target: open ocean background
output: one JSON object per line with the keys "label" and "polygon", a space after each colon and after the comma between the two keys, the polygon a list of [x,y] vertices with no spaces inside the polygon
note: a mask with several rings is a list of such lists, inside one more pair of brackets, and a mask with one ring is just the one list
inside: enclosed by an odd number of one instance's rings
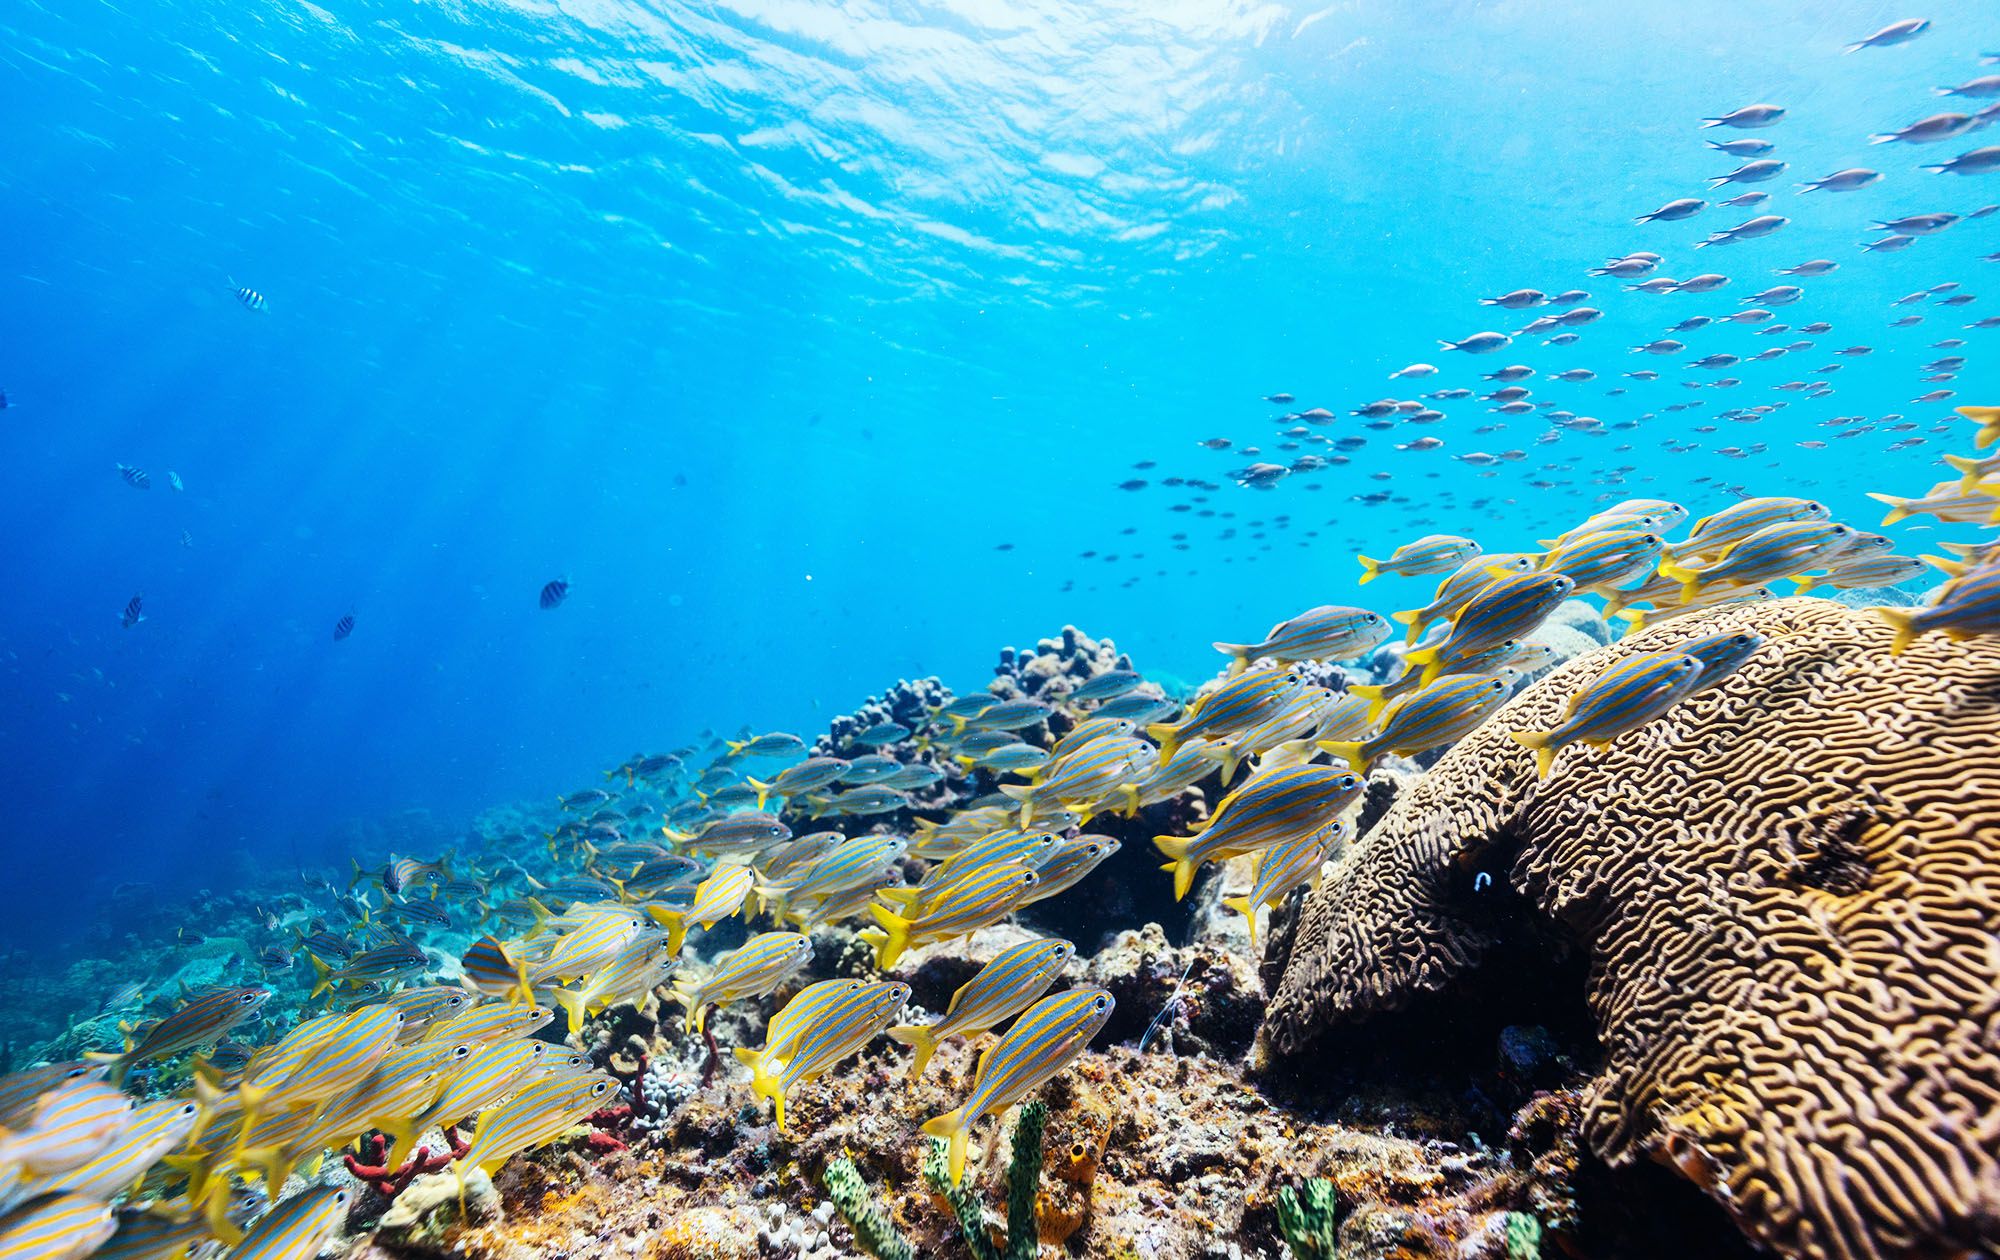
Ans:
{"label": "open ocean background", "polygon": [[[1856,525],[1880,519],[1863,490],[1922,493],[1951,437],[1889,454],[1890,432],[1803,450],[1832,415],[1947,420],[1947,407],[1911,405],[1938,338],[1967,338],[1957,402],[1994,402],[1992,296],[1892,331],[1893,299],[1940,283],[2000,287],[2000,216],[1962,223],[1899,254],[1863,254],[1871,218],[2000,202],[2000,178],[1918,171],[2000,135],[1869,147],[1867,137],[1957,105],[1931,97],[2000,49],[2000,9],[1987,0],[1794,3],[1260,3],[1247,0],[429,3],[400,0],[10,0],[0,14],[0,583],[0,778],[10,946],[61,937],[125,880],[174,891],[456,832],[483,807],[575,789],[626,756],[744,725],[805,733],[905,675],[980,686],[999,650],[1073,625],[1117,640],[1146,672],[1198,680],[1223,663],[1209,648],[1321,602],[1414,607],[1429,584],[1388,579],[1360,590],[1354,555],[1446,529],[1506,550],[1574,523],[1600,499],[1659,494],[1705,512],[1731,500],[1711,483],[1821,497]],[[1245,460],[1196,447],[1213,435],[1276,449],[1274,390],[1341,413],[1328,434],[1361,433],[1350,407],[1476,379],[1506,362],[1597,369],[1591,384],[1526,383],[1616,428],[1535,445],[1539,416],[1482,438],[1486,403],[1446,403],[1443,424],[1370,436],[1353,461],[1256,493],[1222,477]],[[1738,324],[1700,330],[1669,360],[1628,353],[1686,315],[1734,311],[1781,267],[1820,256],[1842,264],[1779,318],[1835,325],[1808,356],[1743,366],[1736,390],[1683,390],[1695,355],[1780,344]],[[1565,349],[1525,342],[1480,360],[1439,350],[1437,339],[1526,323],[1475,301],[1519,287],[1586,288],[1608,315]],[[1717,136],[1770,138],[1790,164],[1767,207],[1636,226],[1635,217],[1737,165],[1701,142]],[[1723,270],[1735,283],[1709,296],[1628,294],[1586,268],[1641,248],[1666,254],[1663,274]],[[1795,220],[1770,239],[1693,253],[1696,239],[1767,209]],[[1760,100],[1791,110],[1774,129],[1702,133],[1699,119]],[[1843,57],[1841,45],[1908,15],[1935,23],[1916,43]],[[1796,183],[1860,164],[1887,177],[1860,193],[1794,197]],[[1695,436],[1716,409],[1792,400],[1781,413]],[[1221,481],[1200,518],[1165,475]],[[1507,446],[1531,455],[1487,472],[1448,457]],[[541,612],[536,591],[560,575],[574,584],[563,608]],[[1809,402],[1772,386],[1822,378],[1837,392]],[[1415,360],[1446,369],[1430,382],[1385,379]],[[231,283],[267,294],[267,313],[243,309]],[[1438,452],[1393,449],[1421,432],[1446,440]],[[1713,449],[1756,441],[1769,452],[1733,461]],[[120,462],[152,474],[144,493],[120,480]],[[148,620],[119,626],[134,593]]]}

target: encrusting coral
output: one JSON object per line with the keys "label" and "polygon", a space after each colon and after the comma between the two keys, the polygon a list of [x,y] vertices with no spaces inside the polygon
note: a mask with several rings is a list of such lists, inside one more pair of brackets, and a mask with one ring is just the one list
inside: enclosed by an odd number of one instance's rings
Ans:
{"label": "encrusting coral", "polygon": [[[1960,1256],[2000,1248],[2000,951],[1993,946],[2000,878],[2000,641],[1921,641],[1892,658],[1889,629],[1873,616],[1824,600],[1790,599],[1688,615],[1589,654],[1535,684],[1445,757],[1310,898],[1261,1036],[1277,1060],[1299,1059],[1334,1028],[1442,991],[1493,948],[1507,886],[1589,952],[1589,1000],[1605,1056],[1585,1098],[1582,1135],[1614,1166],[1648,1156],[1679,1170],[1726,1207],[1751,1239],[1781,1254],[1824,1260]],[[1570,749],[1542,784],[1508,731],[1549,726],[1578,684],[1621,656],[1728,629],[1758,630],[1769,639],[1740,673],[1605,749]]]}

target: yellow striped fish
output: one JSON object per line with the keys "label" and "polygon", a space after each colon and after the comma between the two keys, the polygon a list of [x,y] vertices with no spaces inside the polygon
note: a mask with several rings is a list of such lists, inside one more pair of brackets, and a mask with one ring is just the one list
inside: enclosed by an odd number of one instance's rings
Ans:
{"label": "yellow striped fish", "polygon": [[421,1132],[433,1126],[450,1127],[510,1094],[519,1082],[543,1067],[549,1044],[532,1039],[491,1043],[475,1047],[455,1075],[444,1087],[434,1102],[410,1120],[410,1129]]}
{"label": "yellow striped fish", "polygon": [[1039,882],[1036,872],[1022,865],[1002,864],[976,869],[925,899],[921,910],[906,918],[878,903],[869,907],[880,928],[860,934],[876,948],[878,969],[888,971],[911,945],[963,936],[1009,915]]}
{"label": "yellow striped fish", "polygon": [[1564,709],[1564,720],[1554,729],[1512,731],[1509,736],[1522,746],[1535,751],[1537,778],[1546,778],[1560,749],[1577,742],[1603,748],[1619,735],[1652,721],[1693,690],[1705,667],[1700,659],[1680,653],[1633,653],[1605,669],[1571,696]]}
{"label": "yellow striped fish", "polygon": [[696,886],[693,903],[684,910],[648,905],[647,911],[655,921],[669,929],[667,952],[678,955],[690,926],[709,927],[738,913],[755,886],[757,873],[750,867],[737,862],[717,866],[708,877]]}
{"label": "yellow striped fish", "polygon": [[111,1238],[92,1253],[94,1260],[183,1260],[190,1248],[210,1238],[205,1222],[197,1215],[180,1218],[157,1209],[125,1207],[116,1214],[116,1231]]}
{"label": "yellow striped fish", "polygon": [[1345,760],[1356,773],[1365,774],[1376,759],[1386,753],[1412,755],[1450,744],[1472,731],[1506,700],[1515,677],[1512,669],[1503,669],[1497,676],[1469,675],[1446,677],[1398,701],[1385,711],[1380,729],[1363,740],[1322,740],[1320,748]]}
{"label": "yellow striped fish", "polygon": [[225,1260],[312,1260],[344,1221],[351,1193],[344,1187],[319,1186],[307,1188],[274,1206],[226,1253]]}
{"label": "yellow striped fish", "polygon": [[810,939],[796,932],[770,932],[759,934],[734,951],[719,957],[714,966],[700,980],[675,984],[671,995],[686,1007],[685,1031],[692,1033],[703,1031],[706,1010],[713,1005],[745,998],[760,997],[775,991],[807,964],[811,956]]}
{"label": "yellow striped fish", "polygon": [[762,1082],[753,1078],[753,1090],[773,1100],[778,1129],[785,1128],[785,1098],[796,1083],[817,1078],[842,1060],[855,1053],[887,1026],[906,1004],[911,989],[901,982],[875,982],[829,1004],[816,1020],[800,1032],[790,1053],[776,1073],[767,1072]]}
{"label": "yellow striped fish", "polygon": [[736,1047],[732,1053],[751,1069],[753,1091],[767,1094],[766,1084],[774,1078],[770,1066],[786,1057],[801,1034],[815,1024],[833,1007],[859,993],[867,984],[861,979],[848,978],[820,981],[805,986],[768,1021],[765,1031],[765,1045],[759,1049]]}
{"label": "yellow striped fish", "polygon": [[948,1141],[949,1174],[953,1185],[961,1182],[971,1128],[986,1114],[1000,1112],[1050,1079],[1077,1056],[1109,1018],[1115,1002],[1104,988],[1082,987],[1045,998],[1024,1012],[1010,1030],[981,1058],[971,1095],[962,1107],[924,1122],[924,1134]]}
{"label": "yellow striped fish", "polygon": [[553,1021],[554,1011],[547,1006],[526,1006],[508,1003],[489,1003],[468,1009],[448,1019],[433,1025],[428,1035],[429,1040],[448,1042],[470,1041],[490,1044],[529,1036]]}
{"label": "yellow striped fish", "polygon": [[992,1028],[1033,1003],[1045,993],[1074,954],[1074,945],[1065,939],[1025,941],[998,954],[953,995],[943,1016],[929,1025],[904,1025],[888,1028],[889,1037],[914,1049],[909,1080],[919,1079],[939,1044],[953,1037],[971,1037]]}
{"label": "yellow striped fish", "polygon": [[103,1155],[128,1131],[134,1116],[131,1100],[117,1088],[96,1080],[75,1079],[43,1095],[34,1105],[25,1124],[13,1131],[0,1131],[0,1168],[15,1166],[29,1174],[42,1176],[67,1172]]}
{"label": "yellow striped fish", "polygon": [[131,1110],[129,1123],[107,1148],[90,1160],[67,1170],[41,1179],[24,1188],[27,1194],[75,1194],[108,1202],[134,1186],[156,1162],[180,1147],[193,1132],[200,1110],[193,1099],[169,1098],[141,1104]]}
{"label": "yellow striped fish", "polygon": [[465,1154],[451,1166],[463,1182],[463,1170],[473,1167],[491,1174],[514,1155],[551,1142],[590,1113],[606,1105],[617,1089],[617,1082],[606,1074],[594,1073],[582,1075],[548,1074],[530,1079],[511,1099],[481,1111]]}
{"label": "yellow striped fish", "polygon": [[91,1253],[113,1235],[117,1226],[109,1203],[78,1195],[61,1194],[43,1197],[17,1206],[0,1217],[0,1256],[10,1260],[77,1260]]}
{"label": "yellow striped fish", "polygon": [[1268,772],[1250,778],[1223,800],[1204,828],[1192,837],[1158,836],[1154,843],[1169,860],[1162,868],[1173,872],[1176,900],[1184,899],[1200,866],[1207,861],[1250,852],[1301,834],[1310,835],[1323,830],[1359,793],[1363,784],[1359,775],[1320,765],[1307,764]]}
{"label": "yellow striped fish", "polygon": [[1343,824],[1336,820],[1320,831],[1298,835],[1266,848],[1258,855],[1252,889],[1243,897],[1224,897],[1223,904],[1243,914],[1247,921],[1252,951],[1257,947],[1258,911],[1268,907],[1274,907],[1295,888],[1304,883],[1316,888],[1324,862],[1339,843],[1344,832]]}

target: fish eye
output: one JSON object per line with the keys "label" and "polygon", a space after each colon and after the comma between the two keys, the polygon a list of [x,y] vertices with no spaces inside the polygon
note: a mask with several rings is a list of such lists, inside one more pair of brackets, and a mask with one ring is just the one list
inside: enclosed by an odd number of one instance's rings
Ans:
{"label": "fish eye", "polygon": [[1095,1009],[1101,1010],[1105,1009],[1107,1002],[1106,998],[1100,997],[1093,1002]]}
{"label": "fish eye", "polygon": [[243,1004],[248,1005],[254,1003],[256,999],[256,994],[252,993],[245,993],[240,1000]]}

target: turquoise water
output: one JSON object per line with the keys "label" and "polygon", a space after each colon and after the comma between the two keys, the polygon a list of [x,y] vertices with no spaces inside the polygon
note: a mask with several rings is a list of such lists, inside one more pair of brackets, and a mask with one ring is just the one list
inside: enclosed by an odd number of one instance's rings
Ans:
{"label": "turquoise water", "polygon": [[[0,624],[0,734],[16,940],[74,925],[120,880],[223,884],[238,866],[319,862],[414,835],[435,846],[488,804],[567,791],[628,754],[743,725],[811,731],[904,675],[977,685],[999,649],[1073,624],[1116,639],[1146,670],[1205,677],[1213,638],[1244,639],[1309,604],[1362,599],[1353,554],[1445,529],[1506,549],[1574,522],[1600,500],[1654,494],[1715,508],[1736,488],[1819,495],[1857,524],[1878,519],[1862,491],[1928,487],[1949,409],[1909,401],[1932,388],[1991,402],[1994,295],[1960,308],[1889,303],[1937,284],[1991,287],[2000,217],[1963,221],[1899,254],[1863,253],[1871,219],[2000,203],[2000,178],[1919,171],[2000,135],[1871,147],[1866,138],[1955,105],[1930,91],[1973,78],[2000,44],[2000,11],[1972,0],[1926,6],[1934,27],[1914,43],[1842,56],[1842,45],[1907,14],[1872,4],[804,4],[75,3],[0,8],[0,242],[0,536],[8,540]],[[1506,363],[1596,370],[1592,383],[1525,382],[1610,431],[1592,435],[1452,401],[1436,426],[1364,430],[1351,407],[1458,385]],[[1248,460],[1196,446],[1217,435],[1279,455],[1278,390],[1340,415],[1320,433],[1368,438],[1350,462],[1255,492],[1225,478]],[[1565,348],[1525,341],[1484,359],[1439,350],[1438,340],[1527,323],[1475,300],[1521,287],[1587,289],[1606,315]],[[1765,206],[1658,225],[1631,220],[1735,167],[1703,140],[1769,138],[1789,164]],[[1823,337],[1711,325],[1669,359],[1628,352],[1688,315],[1721,315],[1811,257],[1841,264],[1777,318],[1834,325]],[[1733,283],[1711,295],[1626,293],[1585,269],[1633,249],[1663,253],[1662,275],[1723,271]],[[1768,239],[1693,252],[1703,234],[1769,210],[1793,221]],[[1699,119],[1762,100],[1790,110],[1766,131],[1699,131]],[[1689,371],[1689,359],[1803,340],[1815,348],[1720,373]],[[1794,195],[1797,182],[1863,164],[1886,176],[1859,193]],[[1918,422],[1831,441],[1835,415]],[[1377,608],[1421,603],[1416,582],[1366,588]],[[1922,363],[1966,355],[1956,383],[1923,383]],[[1449,457],[1514,448],[1528,456],[1484,471]],[[574,584],[562,608],[540,611],[536,592],[557,576]],[[1789,407],[1748,424],[1713,413],[1781,401]],[[1444,368],[1427,382],[1386,378],[1418,360]],[[1813,400],[1775,386],[1823,379],[1835,392]],[[118,624],[135,593],[147,620]]]}

